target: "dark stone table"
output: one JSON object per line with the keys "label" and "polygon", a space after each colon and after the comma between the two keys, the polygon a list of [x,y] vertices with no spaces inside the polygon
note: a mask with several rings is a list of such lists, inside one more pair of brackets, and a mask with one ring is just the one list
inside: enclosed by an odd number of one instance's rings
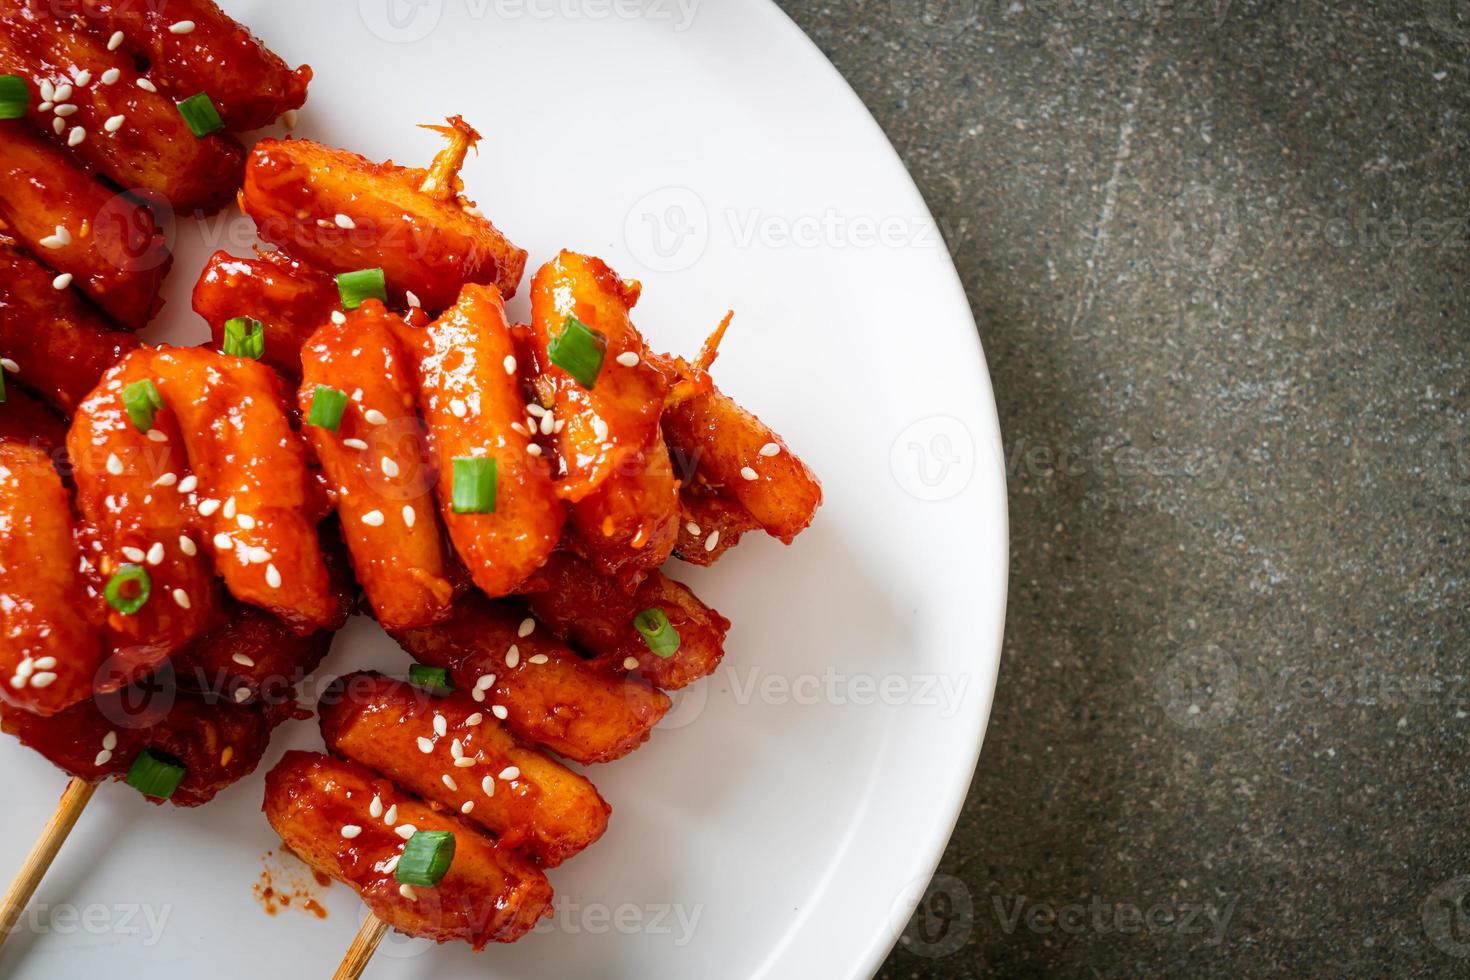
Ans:
{"label": "dark stone table", "polygon": [[1394,977],[1470,975],[1470,613],[1470,374],[1470,1],[1386,3],[1309,0],[781,0],[866,101],[912,170],[952,248],[989,356],[1008,453],[1013,562],[1006,646],[992,722],[971,795],[935,883],[882,977]]}

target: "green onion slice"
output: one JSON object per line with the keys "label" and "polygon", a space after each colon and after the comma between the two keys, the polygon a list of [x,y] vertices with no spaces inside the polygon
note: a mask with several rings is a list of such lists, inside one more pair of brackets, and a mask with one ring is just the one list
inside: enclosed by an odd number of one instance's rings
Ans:
{"label": "green onion slice", "polygon": [[0,370],[0,404],[5,403],[7,398],[6,389],[3,370]]}
{"label": "green onion slice", "polygon": [[105,598],[109,605],[123,615],[130,616],[138,612],[149,600],[151,593],[151,580],[147,571],[141,566],[134,564],[125,564],[110,578],[105,587]]}
{"label": "green onion slice", "polygon": [[385,275],[382,267],[340,274],[337,278],[340,296],[345,310],[357,310],[367,299],[377,299],[385,304],[387,300]]}
{"label": "green onion slice", "polygon": [[498,467],[496,459],[485,457],[457,457],[452,460],[453,472],[452,511],[457,514],[494,513],[496,508],[498,485]]}
{"label": "green onion slice", "polygon": [[146,433],[152,429],[157,411],[164,407],[164,402],[154,382],[150,378],[126,385],[122,393],[122,401],[127,414],[137,430]]}
{"label": "green onion slice", "polygon": [[30,98],[30,90],[26,80],[16,74],[0,75],[0,119],[12,119],[24,117],[29,108]]}
{"label": "green onion slice", "polygon": [[453,689],[453,684],[447,669],[431,667],[417,664],[410,667],[409,677],[412,684],[439,693],[450,693]]}
{"label": "green onion slice", "polygon": [[680,647],[681,638],[663,610],[656,607],[644,610],[635,617],[634,624],[652,653],[661,658],[667,659],[673,657]]}
{"label": "green onion slice", "polygon": [[126,777],[126,782],[147,797],[166,800],[172,796],[188,772],[184,766],[165,760],[146,748],[134,761]]}
{"label": "green onion slice", "polygon": [[395,880],[402,884],[433,887],[440,883],[451,866],[456,850],[456,841],[453,833],[448,831],[420,831],[414,833],[405,846],[395,871]]}
{"label": "green onion slice", "polygon": [[606,336],[589,327],[573,316],[568,316],[561,333],[551,338],[548,344],[548,354],[551,361],[572,376],[586,389],[593,389],[601,369],[608,344]]}
{"label": "green onion slice", "polygon": [[318,384],[315,390],[306,421],[309,425],[320,427],[333,432],[338,432],[348,400],[346,393],[341,390]]}
{"label": "green onion slice", "polygon": [[263,354],[265,346],[264,326],[260,321],[247,317],[234,317],[225,322],[223,350],[225,354],[245,358],[259,360]]}
{"label": "green onion slice", "polygon": [[225,129],[225,125],[217,109],[208,94],[201,92],[177,104],[178,110],[195,136],[201,139]]}

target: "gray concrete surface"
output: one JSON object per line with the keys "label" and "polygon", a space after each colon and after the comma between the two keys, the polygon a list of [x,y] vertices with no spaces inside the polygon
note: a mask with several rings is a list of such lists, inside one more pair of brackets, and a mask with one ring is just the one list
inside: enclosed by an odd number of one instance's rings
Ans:
{"label": "gray concrete surface", "polygon": [[989,736],[969,801],[938,877],[882,977],[1433,977],[1470,975],[1469,652],[1466,644],[1470,437],[1466,344],[1470,329],[1470,4],[1230,0],[781,0],[862,95],[905,159],[950,241],[990,358],[1008,451],[1013,545],[1012,588],[1003,668]]}

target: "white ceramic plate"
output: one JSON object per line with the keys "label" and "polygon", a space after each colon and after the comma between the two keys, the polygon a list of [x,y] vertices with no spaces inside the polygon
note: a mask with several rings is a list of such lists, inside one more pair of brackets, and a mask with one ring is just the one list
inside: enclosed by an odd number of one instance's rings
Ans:
{"label": "white ceramic plate", "polygon": [[[793,548],[753,535],[712,570],[672,569],[734,622],[724,668],[684,696],[652,741],[631,757],[590,772],[615,811],[607,837],[553,874],[557,919],[518,944],[481,953],[398,938],[385,942],[367,975],[382,978],[863,978],[874,972],[905,923],[950,834],[977,760],[998,662],[1007,578],[1006,504],[995,410],[975,326],[941,237],[901,163],[859,101],[810,42],[771,3],[668,0],[344,0],[291,3],[239,0],[225,5],[287,58],[317,69],[299,133],[380,158],[426,163],[436,139],[413,125],[460,111],[488,137],[465,174],[471,196],[539,264],[562,245],[598,254],[646,287],[636,320],[655,346],[691,353],[728,307],[738,312],[715,374],[724,388],[778,429],[823,478],[828,502]],[[266,852],[279,844],[260,813],[261,772],[197,812],[156,808],[116,783],[99,791],[0,961],[0,973],[16,977],[328,977],[359,925],[362,906],[345,886],[324,889],[325,921],[290,909],[268,918],[251,894]],[[54,804],[65,777],[8,739],[0,747],[7,785],[0,874],[16,867]],[[158,339],[198,343],[207,333],[187,305],[191,283],[211,247],[248,248],[251,225],[237,216],[179,224],[178,258]],[[339,638],[323,674],[367,667],[404,671],[407,658],[373,625],[359,618]],[[283,728],[260,772],[289,747],[321,747],[314,722]]]}

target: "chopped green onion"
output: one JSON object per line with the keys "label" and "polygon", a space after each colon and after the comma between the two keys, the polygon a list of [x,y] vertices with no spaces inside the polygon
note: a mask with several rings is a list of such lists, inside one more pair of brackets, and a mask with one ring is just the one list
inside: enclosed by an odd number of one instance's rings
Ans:
{"label": "chopped green onion", "polygon": [[410,667],[409,679],[412,684],[439,693],[450,693],[453,689],[453,684],[447,669],[431,667],[416,664]]}
{"label": "chopped green onion", "polygon": [[15,75],[0,75],[0,119],[12,119],[24,117],[29,108],[30,96],[29,86],[22,77]]}
{"label": "chopped green onion", "polygon": [[307,419],[307,424],[323,428],[333,432],[338,432],[348,399],[344,391],[319,384],[315,390]]}
{"label": "chopped green onion", "polygon": [[572,376],[586,389],[593,389],[601,369],[607,346],[607,340],[604,335],[592,329],[573,316],[568,316],[561,333],[551,338],[548,344],[548,354],[551,361]]}
{"label": "chopped green onion", "polygon": [[0,403],[5,403],[7,399],[6,389],[3,370],[0,370]]}
{"label": "chopped green onion", "polygon": [[106,584],[104,592],[107,603],[124,616],[130,616],[138,612],[147,602],[151,594],[151,580],[147,571],[141,566],[134,564],[123,564]]}
{"label": "chopped green onion", "polygon": [[123,405],[130,419],[137,430],[146,433],[152,429],[157,411],[164,407],[164,402],[154,382],[150,378],[129,384],[123,389],[122,396]]}
{"label": "chopped green onion", "polygon": [[357,310],[367,299],[377,299],[385,304],[387,299],[385,274],[382,267],[340,274],[337,278],[339,292],[344,308],[348,310]]}
{"label": "chopped green onion", "polygon": [[433,887],[440,883],[451,866],[456,850],[456,842],[454,834],[448,831],[420,831],[414,833],[405,846],[395,870],[395,880],[401,884]]}
{"label": "chopped green onion", "polygon": [[672,625],[663,610],[656,607],[644,610],[635,617],[634,624],[648,647],[656,656],[666,659],[673,657],[680,647],[681,639],[678,632]]}
{"label": "chopped green onion", "polygon": [[178,110],[196,137],[202,138],[225,129],[225,125],[214,104],[207,93],[201,92],[177,104]]}
{"label": "chopped green onion", "polygon": [[484,457],[455,457],[453,461],[452,511],[457,514],[478,513],[494,513],[496,508],[498,485],[498,467],[496,459]]}
{"label": "chopped green onion", "polygon": [[223,350],[225,354],[245,358],[259,360],[263,354],[265,345],[264,327],[260,321],[247,317],[236,317],[228,320],[225,325]]}
{"label": "chopped green onion", "polygon": [[153,753],[151,749],[145,749],[134,761],[126,777],[126,782],[147,797],[163,800],[169,800],[188,772],[184,766],[166,761]]}

